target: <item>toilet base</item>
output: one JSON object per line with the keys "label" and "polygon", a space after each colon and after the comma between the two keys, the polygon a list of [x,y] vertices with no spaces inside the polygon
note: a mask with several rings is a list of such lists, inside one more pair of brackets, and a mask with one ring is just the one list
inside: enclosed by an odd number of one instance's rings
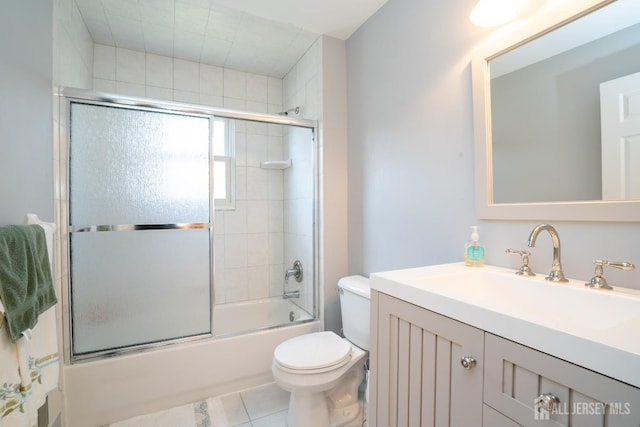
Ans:
{"label": "toilet base", "polygon": [[313,373],[302,373],[283,369],[274,357],[272,368],[274,379],[279,386],[291,393],[287,421],[288,427],[361,427],[364,416],[364,406],[360,398],[360,389],[365,376],[365,367],[367,352],[354,345],[351,349],[351,356],[348,362],[335,368]]}
{"label": "toilet base", "polygon": [[322,393],[292,393],[287,419],[287,427],[361,427],[364,414],[363,403],[359,401],[342,408],[329,411],[327,405],[327,401],[326,396]]}
{"label": "toilet base", "polygon": [[291,390],[291,394],[287,422],[288,427],[361,427],[364,416],[364,403],[359,398],[359,389],[365,377],[364,368],[364,359],[350,369],[343,377],[338,386],[328,391],[312,391],[297,389]]}
{"label": "toilet base", "polygon": [[321,427],[330,426],[329,415],[326,398],[324,393],[310,392],[312,393],[302,392],[292,392],[291,395],[287,419],[287,423],[288,427],[301,427],[305,426],[314,427]]}
{"label": "toilet base", "polygon": [[363,406],[362,402],[356,402],[344,408],[331,411],[330,418],[330,427],[347,427],[356,426],[361,427],[363,418]]}

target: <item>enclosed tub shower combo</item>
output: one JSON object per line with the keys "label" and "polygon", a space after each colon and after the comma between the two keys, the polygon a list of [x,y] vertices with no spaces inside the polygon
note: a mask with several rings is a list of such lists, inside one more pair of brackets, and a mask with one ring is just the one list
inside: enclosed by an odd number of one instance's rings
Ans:
{"label": "enclosed tub shower combo", "polygon": [[[246,349],[269,365],[273,348],[284,339],[318,329],[315,250],[316,166],[315,122],[281,115],[258,114],[65,89],[63,110],[67,121],[66,153],[62,157],[61,189],[68,195],[68,204],[61,209],[62,236],[68,250],[63,251],[63,267],[68,270],[69,281],[66,294],[65,337],[67,363],[86,362],[187,345],[210,346],[212,352],[220,338],[232,338],[238,351]],[[70,381],[80,386],[83,366]],[[284,332],[281,326],[301,326]],[[261,338],[252,341],[256,332]]]}

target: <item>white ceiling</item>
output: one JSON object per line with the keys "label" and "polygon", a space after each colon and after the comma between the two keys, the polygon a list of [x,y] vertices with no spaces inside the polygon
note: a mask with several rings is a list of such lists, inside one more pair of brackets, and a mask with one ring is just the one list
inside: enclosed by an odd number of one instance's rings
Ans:
{"label": "white ceiling", "polygon": [[95,43],[109,45],[259,74],[282,78],[320,35],[324,34],[345,40],[388,0],[76,0],[86,25]]}

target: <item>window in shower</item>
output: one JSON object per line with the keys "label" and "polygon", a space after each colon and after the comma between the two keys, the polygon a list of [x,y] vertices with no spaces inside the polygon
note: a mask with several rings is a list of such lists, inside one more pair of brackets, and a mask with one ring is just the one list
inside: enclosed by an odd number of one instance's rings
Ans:
{"label": "window in shower", "polygon": [[[212,297],[211,274],[211,205],[211,134],[213,116],[175,113],[149,108],[136,108],[119,105],[70,101],[69,136],[69,207],[72,358],[80,358],[124,348],[138,347],[160,342],[210,334]],[[231,162],[224,155],[220,162]]]}
{"label": "window in shower", "polygon": [[234,120],[225,118],[217,117],[213,119],[213,142],[214,164],[214,188],[213,193],[214,197],[215,209],[220,210],[235,209],[235,131]]}

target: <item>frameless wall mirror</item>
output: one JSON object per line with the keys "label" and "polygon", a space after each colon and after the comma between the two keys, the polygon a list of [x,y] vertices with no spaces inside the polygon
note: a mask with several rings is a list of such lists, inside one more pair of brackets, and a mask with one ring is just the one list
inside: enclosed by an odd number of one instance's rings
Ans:
{"label": "frameless wall mirror", "polygon": [[585,0],[581,1],[549,0],[546,7],[522,25],[497,31],[474,55],[473,67],[477,213],[479,218],[492,219],[615,221],[640,221],[640,3],[636,0]]}

